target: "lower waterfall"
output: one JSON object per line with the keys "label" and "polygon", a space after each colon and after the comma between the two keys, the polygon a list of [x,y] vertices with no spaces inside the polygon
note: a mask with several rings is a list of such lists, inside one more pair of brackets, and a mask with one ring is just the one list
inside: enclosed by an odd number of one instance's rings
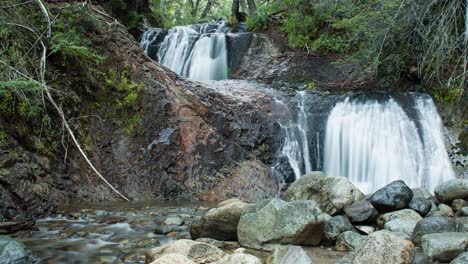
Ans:
{"label": "lower waterfall", "polygon": [[[399,98],[380,94],[375,97],[371,94],[340,96],[315,97],[300,91],[295,98],[297,105],[296,116],[289,123],[281,124],[283,132],[283,145],[279,155],[289,162],[290,171],[296,179],[311,170],[323,170],[328,176],[345,176],[365,193],[370,193],[395,180],[404,180],[411,188],[424,187],[432,192],[439,183],[455,177],[445,144],[442,121],[432,100],[429,96],[421,94],[405,94]],[[325,97],[329,102],[323,103]],[[289,171],[283,168],[279,171]]]}

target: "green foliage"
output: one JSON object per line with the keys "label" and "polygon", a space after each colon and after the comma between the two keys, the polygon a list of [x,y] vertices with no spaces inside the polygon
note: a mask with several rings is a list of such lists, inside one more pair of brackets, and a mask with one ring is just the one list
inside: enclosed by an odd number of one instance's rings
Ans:
{"label": "green foliage", "polygon": [[342,35],[325,32],[325,33],[321,34],[318,38],[314,40],[310,46],[311,51],[323,54],[338,53],[344,53],[349,50],[349,41],[346,37]]}
{"label": "green foliage", "polygon": [[269,25],[269,18],[268,13],[266,9],[262,7],[258,9],[256,13],[247,17],[247,24],[248,30],[255,31],[264,30],[262,29],[267,29]]}
{"label": "green foliage", "polygon": [[140,106],[142,98],[143,89],[142,88],[143,84],[138,84],[134,83],[129,79],[127,71],[124,70],[119,72],[112,69],[107,73],[105,82],[106,84],[104,92],[111,95],[109,100],[113,105],[117,106],[118,111],[113,118],[123,121],[124,132],[128,135],[130,135],[138,130],[141,126],[142,111]]}

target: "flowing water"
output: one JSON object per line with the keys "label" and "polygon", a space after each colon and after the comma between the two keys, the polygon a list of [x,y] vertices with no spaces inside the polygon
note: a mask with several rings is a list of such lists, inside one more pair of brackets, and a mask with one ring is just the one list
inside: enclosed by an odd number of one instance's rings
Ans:
{"label": "flowing water", "polygon": [[[77,205],[61,209],[59,213],[38,221],[30,236],[17,238],[30,248],[38,259],[39,263],[67,264],[74,263],[144,263],[144,255],[149,249],[166,244],[177,239],[190,238],[188,230],[188,224],[205,213],[208,208],[203,206],[213,206],[213,203],[169,202],[142,202],[128,203],[117,202],[113,203]],[[183,222],[179,225],[164,225],[165,220],[172,217],[182,218]],[[155,230],[163,230],[162,227],[171,229],[163,232]]]}
{"label": "flowing water", "polygon": [[424,187],[431,191],[442,182],[455,177],[445,144],[443,125],[432,99],[425,94],[399,94],[394,97],[387,94],[351,94],[347,96],[336,95],[320,96],[299,92],[296,96],[297,105],[296,117],[291,119],[288,125],[283,125],[284,139],[281,155],[286,156],[296,179],[311,170],[322,170],[329,176],[346,176],[365,193],[370,193],[395,180],[404,180],[411,188]]}
{"label": "flowing water", "polygon": [[[193,80],[222,80],[228,78],[228,58],[226,34],[227,30],[226,23],[222,21],[217,23],[210,23],[198,25],[180,26],[172,28],[167,32],[157,28],[146,31],[142,38],[141,45],[147,55],[155,59],[160,63],[178,74],[189,78]],[[165,35],[161,43],[162,36]]]}

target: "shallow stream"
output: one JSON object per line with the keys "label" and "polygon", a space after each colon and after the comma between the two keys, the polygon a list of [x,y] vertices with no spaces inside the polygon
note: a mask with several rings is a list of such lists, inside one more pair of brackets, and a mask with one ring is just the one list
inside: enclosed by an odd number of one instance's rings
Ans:
{"label": "shallow stream", "polygon": [[[57,214],[38,220],[31,234],[24,235],[18,239],[27,245],[39,259],[39,263],[144,263],[144,253],[154,247],[166,244],[177,239],[189,238],[188,224],[192,221],[206,212],[214,204],[206,203],[180,202],[139,202],[133,203],[115,202],[111,203],[88,205],[76,205],[60,209]],[[166,218],[177,223],[173,225],[165,225]]]}

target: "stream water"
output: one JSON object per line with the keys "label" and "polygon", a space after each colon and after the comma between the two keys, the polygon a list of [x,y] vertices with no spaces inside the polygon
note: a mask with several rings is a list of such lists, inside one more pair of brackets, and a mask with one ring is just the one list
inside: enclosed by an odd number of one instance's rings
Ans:
{"label": "stream water", "polygon": [[[177,239],[190,238],[188,227],[191,221],[204,214],[214,204],[210,203],[175,202],[143,202],[127,203],[121,202],[94,204],[81,204],[59,209],[59,213],[43,219],[38,220],[36,225],[30,236],[20,237],[19,240],[28,246],[39,259],[39,263],[144,263],[144,255],[148,250],[157,246],[166,244]],[[172,219],[176,224],[165,224],[166,219]]]}

